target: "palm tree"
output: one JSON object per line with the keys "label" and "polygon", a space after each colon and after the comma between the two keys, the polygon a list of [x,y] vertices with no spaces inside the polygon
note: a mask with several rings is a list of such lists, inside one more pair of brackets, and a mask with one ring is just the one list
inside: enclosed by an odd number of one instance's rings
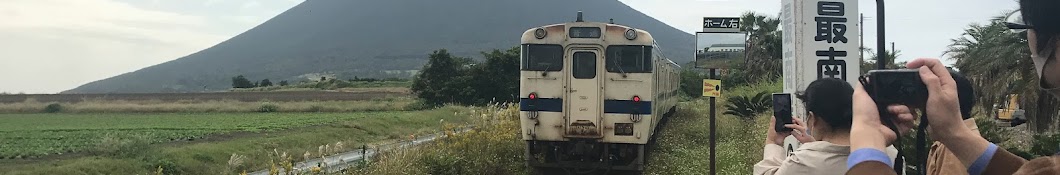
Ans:
{"label": "palm tree", "polygon": [[770,17],[752,12],[745,12],[741,18],[741,30],[747,33],[745,56],[745,66],[749,82],[755,82],[761,80],[771,80],[781,76],[782,64],[782,33],[780,30],[780,19],[776,17]]}
{"label": "palm tree", "polygon": [[972,24],[965,31],[962,37],[954,39],[945,54],[949,55],[951,60],[956,60],[955,67],[975,84],[980,107],[986,111],[993,111],[993,105],[1004,101],[1004,96],[1008,94],[1020,94],[1022,106],[1026,112],[1031,129],[1040,132],[1048,131],[1053,123],[1051,119],[1057,114],[1057,100],[1048,95],[1042,95],[1037,87],[1038,78],[1033,68],[1033,64],[1029,57],[1029,51],[1025,34],[1012,32],[1003,24],[1006,14],[992,18],[987,24]]}

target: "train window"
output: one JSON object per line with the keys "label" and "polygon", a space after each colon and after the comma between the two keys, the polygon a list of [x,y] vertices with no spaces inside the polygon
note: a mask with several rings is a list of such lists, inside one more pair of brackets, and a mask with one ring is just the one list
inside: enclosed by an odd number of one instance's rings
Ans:
{"label": "train window", "polygon": [[563,49],[561,45],[539,44],[524,44],[522,47],[522,61],[523,65],[521,66],[522,70],[535,71],[560,71],[563,67]]}
{"label": "train window", "polygon": [[632,45],[627,45],[625,46],[607,46],[606,68],[608,72],[619,73],[648,73],[652,72],[652,46]]}
{"label": "train window", "polygon": [[581,79],[590,79],[595,78],[597,70],[596,61],[596,54],[592,52],[575,52],[573,55],[573,69],[572,74],[574,78]]}

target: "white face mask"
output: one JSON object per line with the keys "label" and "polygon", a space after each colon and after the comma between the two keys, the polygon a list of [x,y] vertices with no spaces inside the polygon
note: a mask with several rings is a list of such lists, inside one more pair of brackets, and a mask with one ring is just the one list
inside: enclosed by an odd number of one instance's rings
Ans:
{"label": "white face mask", "polygon": [[[1052,85],[1052,87],[1045,87],[1045,83],[1044,66],[1050,61],[1054,61],[1056,60],[1051,60],[1045,56],[1041,56],[1041,54],[1032,54],[1031,57],[1035,65],[1036,70],[1040,78],[1039,81],[1039,87],[1055,97],[1060,97],[1060,85]],[[1052,51],[1045,51],[1046,55],[1052,55]],[[1060,75],[1049,75],[1052,76],[1060,76]]]}

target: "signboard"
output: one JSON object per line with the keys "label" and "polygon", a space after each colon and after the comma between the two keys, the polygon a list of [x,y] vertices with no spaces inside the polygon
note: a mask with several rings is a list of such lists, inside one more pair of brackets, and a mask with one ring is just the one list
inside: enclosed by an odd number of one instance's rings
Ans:
{"label": "signboard", "polygon": [[715,69],[722,69],[726,68],[733,62],[743,60],[746,40],[746,34],[740,30],[740,18],[736,17],[703,17],[703,32],[696,32],[696,50],[694,67],[698,68]]}
{"label": "signboard", "polygon": [[[783,52],[783,75],[784,92],[791,93],[804,90],[812,81],[822,78],[840,78],[854,86],[860,73],[859,56],[859,45],[858,0],[782,0],[781,17]],[[795,116],[806,116],[804,104],[800,101],[794,101]]]}
{"label": "signboard", "polygon": [[703,96],[706,97],[720,97],[721,95],[721,89],[720,91],[721,84],[721,80],[709,79],[704,79],[703,82]]}
{"label": "signboard", "polygon": [[703,32],[712,33],[736,33],[740,32],[740,18],[736,17],[703,17]]}

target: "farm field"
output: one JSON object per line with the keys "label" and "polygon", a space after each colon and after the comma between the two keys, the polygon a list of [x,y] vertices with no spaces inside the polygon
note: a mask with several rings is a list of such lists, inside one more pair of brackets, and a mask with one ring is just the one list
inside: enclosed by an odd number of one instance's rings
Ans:
{"label": "farm field", "polygon": [[460,124],[467,122],[469,108],[450,106],[431,110],[330,113],[80,113],[34,114],[0,114],[0,147],[0,171],[15,174],[135,174],[152,173],[160,168],[167,174],[233,174],[244,170],[251,171],[268,168],[270,156],[273,152],[295,155],[296,162],[304,156],[319,156],[318,147],[329,146],[328,152],[332,153],[357,148],[361,145],[387,140],[406,138],[410,134],[434,132],[440,130],[443,123]]}

